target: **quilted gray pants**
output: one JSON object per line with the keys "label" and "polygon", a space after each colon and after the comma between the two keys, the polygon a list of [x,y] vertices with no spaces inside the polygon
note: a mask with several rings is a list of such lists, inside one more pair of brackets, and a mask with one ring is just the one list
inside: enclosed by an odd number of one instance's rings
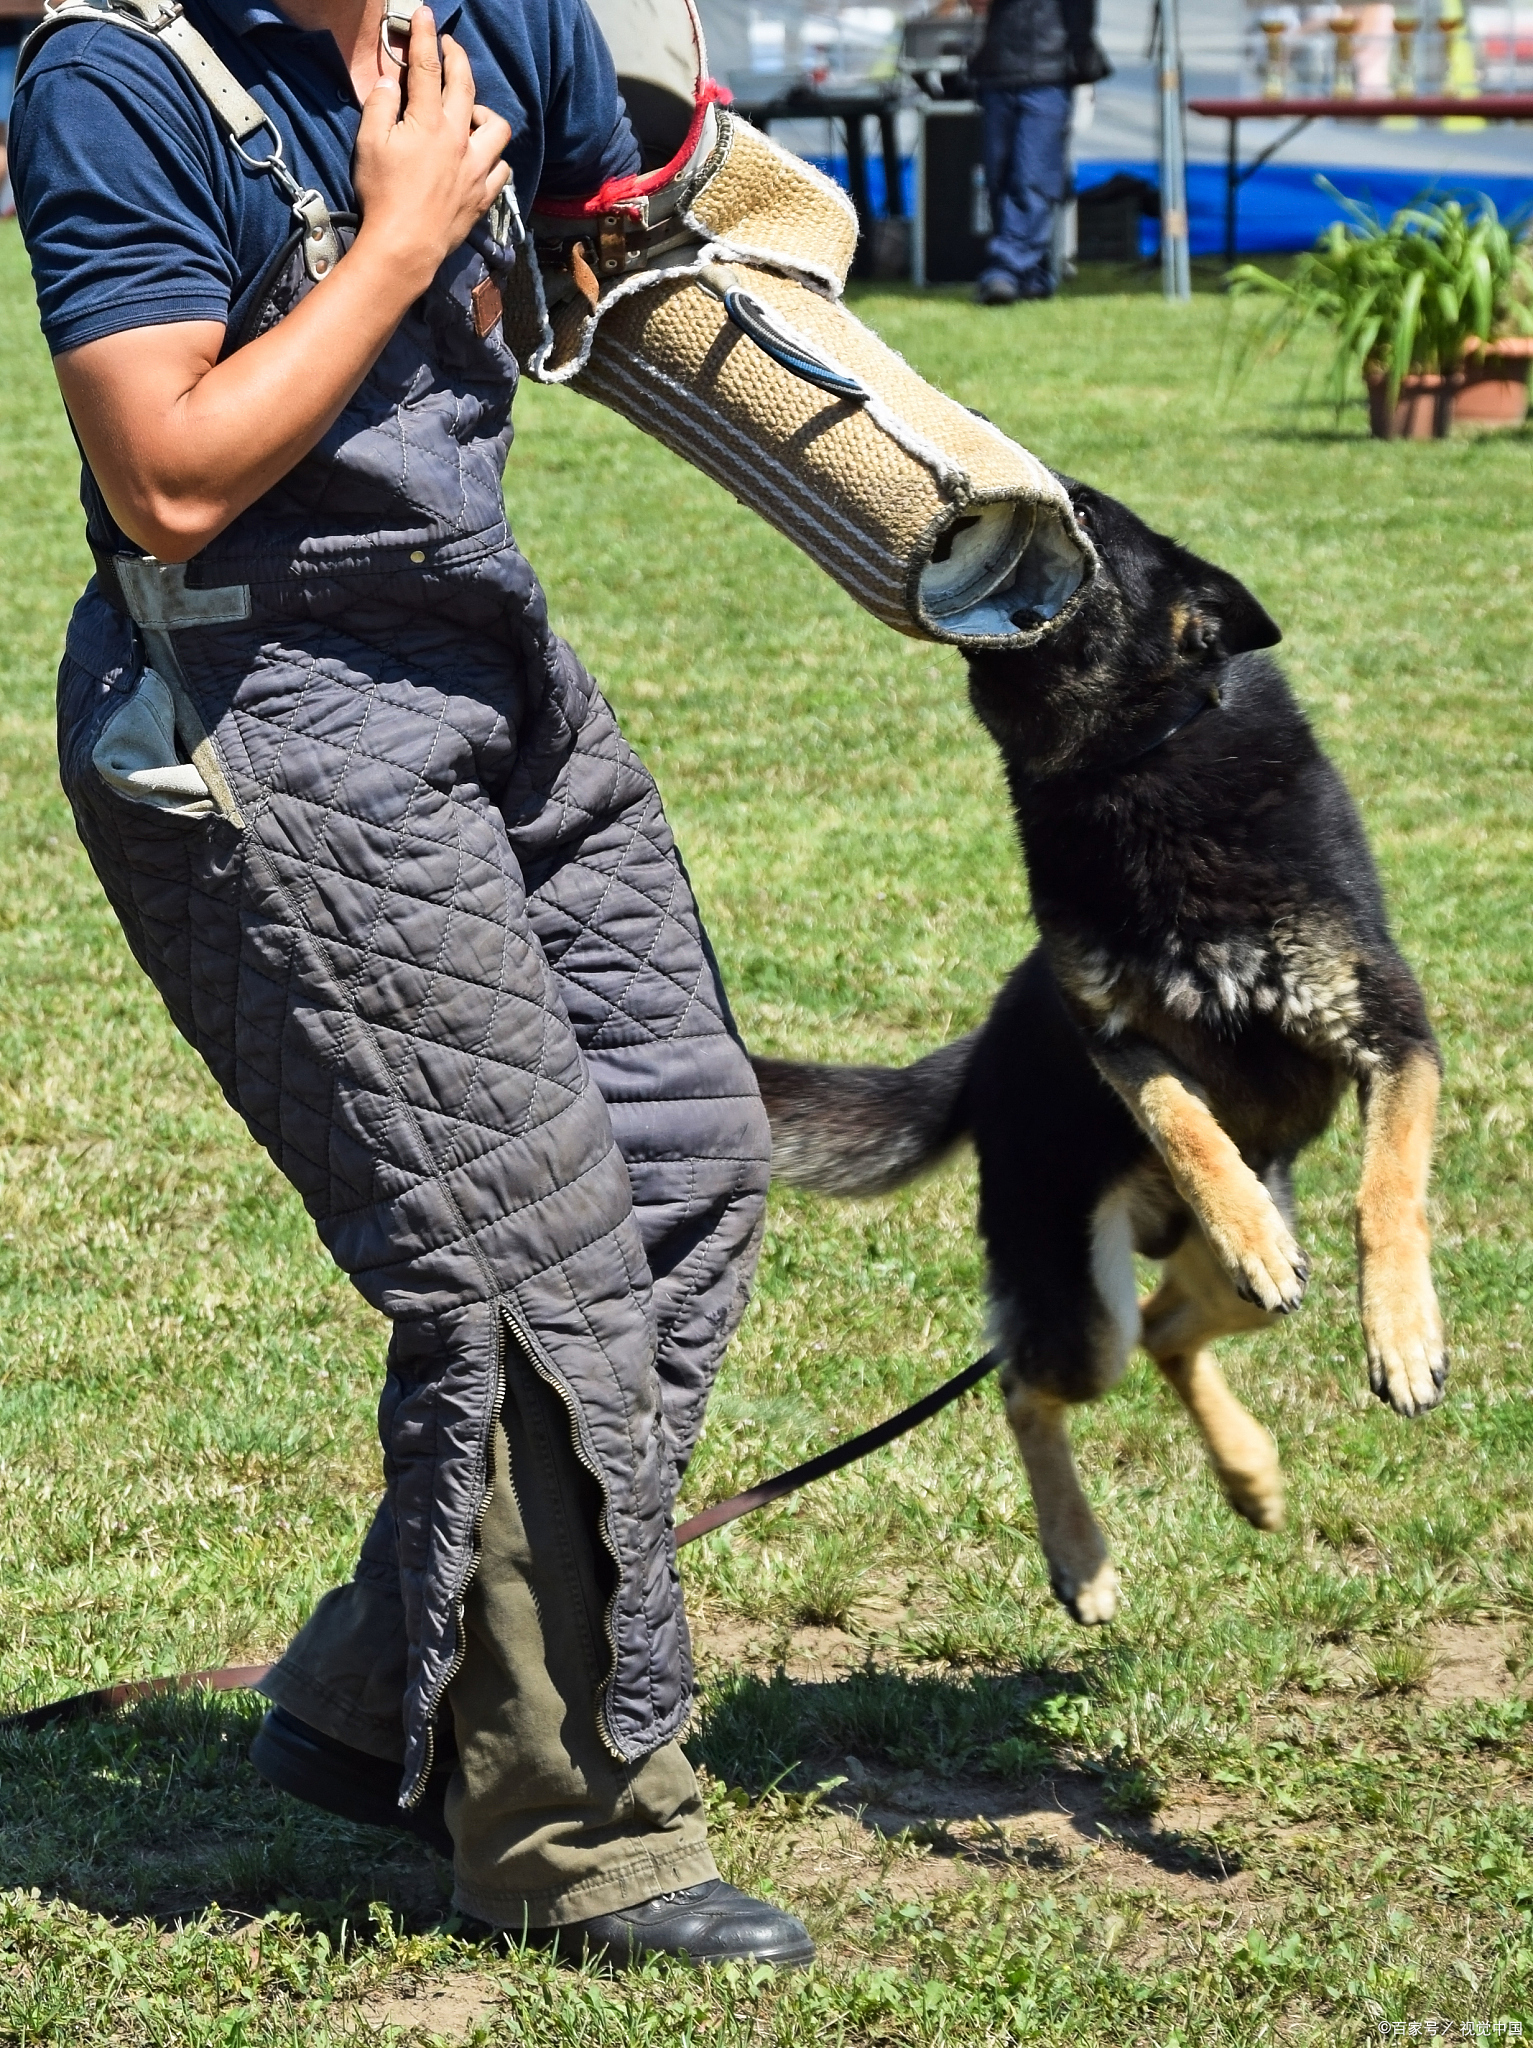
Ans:
{"label": "quilted gray pants", "polygon": [[721,1354],[745,1304],[761,1230],[770,1135],[654,785],[571,652],[547,631],[533,577],[512,549],[454,580],[379,578],[360,596],[355,577],[332,602],[289,583],[247,622],[193,627],[174,636],[180,700],[214,746],[228,798],[212,817],[173,816],[109,787],[91,761],[105,724],[140,684],[130,628],[90,592],[77,613],[60,678],[60,766],[84,842],[136,955],[234,1106],[300,1192],[328,1249],[394,1328],[380,1413],[387,1499],[365,1546],[357,1577],[399,1597],[406,1636],[402,1796],[410,1797],[430,1764],[433,1720],[463,1660],[464,1613],[508,1375],[530,1372],[554,1400],[590,1495],[605,1572],[604,1667],[591,1704],[597,1738],[616,1764],[635,1766],[677,1737],[690,1711],[691,1664],[671,1533],[671,1507]]}

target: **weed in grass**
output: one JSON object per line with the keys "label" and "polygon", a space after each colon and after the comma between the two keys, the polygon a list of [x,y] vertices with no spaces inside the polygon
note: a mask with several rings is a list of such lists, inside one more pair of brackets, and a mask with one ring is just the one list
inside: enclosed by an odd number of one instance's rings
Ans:
{"label": "weed in grass", "polygon": [[801,1562],[791,1568],[785,1602],[789,1616],[795,1623],[844,1628],[850,1623],[854,1608],[871,1566],[868,1553],[843,1534],[832,1532],[816,1536]]}
{"label": "weed in grass", "polygon": [[1507,1701],[1475,1703],[1470,1709],[1441,1717],[1444,1731],[1464,1743],[1487,1749],[1501,1748],[1523,1740],[1533,1717],[1533,1702],[1519,1698]]}
{"label": "weed in grass", "polygon": [[1034,1703],[1029,1710],[1028,1720],[1040,1733],[1060,1743],[1079,1744],[1089,1739],[1096,1716],[1092,1701],[1082,1694],[1059,1693]]}
{"label": "weed in grass", "polygon": [[1431,1675],[1434,1661],[1430,1649],[1423,1643],[1400,1639],[1393,1639],[1365,1646],[1360,1654],[1373,1690],[1380,1693],[1413,1693],[1423,1691]]}
{"label": "weed in grass", "polygon": [[1141,1764],[1128,1764],[1108,1770],[1103,1779],[1102,1802],[1108,1814],[1143,1820],[1157,1813],[1165,1802],[1166,1790],[1164,1782],[1152,1771]]}
{"label": "weed in grass", "polygon": [[1376,1612],[1376,1594],[1372,1582],[1360,1576],[1345,1576],[1327,1569],[1307,1569],[1298,1564],[1265,1582],[1257,1590],[1258,1609],[1277,1620],[1300,1625],[1322,1642],[1344,1643],[1369,1624]]}
{"label": "weed in grass", "polygon": [[913,1659],[955,1666],[1015,1668],[1032,1664],[1048,1665],[1058,1653],[1063,1632],[1050,1627],[1048,1615],[1040,1615],[1035,1604],[1019,1597],[1007,1580],[999,1576],[993,1556],[982,1565],[953,1567],[944,1577],[938,1613],[901,1632],[901,1653]]}
{"label": "weed in grass", "polygon": [[1374,1535],[1355,1505],[1345,1500],[1326,1501],[1321,1503],[1314,1512],[1312,1526],[1317,1537],[1335,1551],[1340,1552],[1374,1542]]}
{"label": "weed in grass", "polygon": [[1025,1782],[1051,1766],[1054,1761],[1054,1751],[1047,1743],[1031,1735],[1013,1735],[993,1744],[984,1752],[983,1763],[986,1769],[1008,1782],[1017,1783]]}
{"label": "weed in grass", "polygon": [[1430,1514],[1410,1516],[1399,1528],[1394,1540],[1403,1554],[1418,1557],[1437,1567],[1454,1566],[1472,1553],[1484,1532],[1489,1516],[1475,1516],[1452,1504],[1441,1504]]}

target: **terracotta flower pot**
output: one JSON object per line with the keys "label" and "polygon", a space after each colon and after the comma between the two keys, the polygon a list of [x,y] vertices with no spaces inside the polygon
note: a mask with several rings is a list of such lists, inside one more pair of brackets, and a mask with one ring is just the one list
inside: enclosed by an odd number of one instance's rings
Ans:
{"label": "terracotta flower pot", "polygon": [[1400,438],[1415,439],[1446,438],[1450,430],[1455,378],[1434,372],[1410,373],[1402,379],[1394,406],[1389,403],[1387,377],[1381,372],[1367,374],[1370,426],[1373,437],[1386,440]]}
{"label": "terracotta flower pot", "polygon": [[1529,381],[1533,363],[1533,337],[1510,337],[1478,346],[1473,353],[1466,353],[1462,387],[1455,395],[1452,408],[1453,423],[1484,427],[1520,426],[1527,417],[1529,407]]}
{"label": "terracotta flower pot", "polygon": [[1455,425],[1485,428],[1521,425],[1528,414],[1530,370],[1533,366],[1533,337],[1511,337],[1485,344],[1472,339],[1461,366],[1448,373],[1416,372],[1403,378],[1394,407],[1389,406],[1387,380],[1382,373],[1367,374],[1371,433],[1376,438],[1445,438]]}

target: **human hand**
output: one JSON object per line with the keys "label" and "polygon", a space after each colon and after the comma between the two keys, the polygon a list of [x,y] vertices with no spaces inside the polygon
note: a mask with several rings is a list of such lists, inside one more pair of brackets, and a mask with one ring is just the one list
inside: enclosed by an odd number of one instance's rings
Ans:
{"label": "human hand", "polygon": [[433,13],[422,5],[412,16],[405,95],[400,76],[384,76],[364,102],[354,159],[354,183],[363,219],[357,243],[382,248],[390,263],[410,281],[412,297],[427,285],[445,256],[462,243],[474,223],[486,213],[510,178],[502,153],[512,137],[508,122],[474,101],[474,82],[466,54],[451,37],[442,37],[440,56]]}

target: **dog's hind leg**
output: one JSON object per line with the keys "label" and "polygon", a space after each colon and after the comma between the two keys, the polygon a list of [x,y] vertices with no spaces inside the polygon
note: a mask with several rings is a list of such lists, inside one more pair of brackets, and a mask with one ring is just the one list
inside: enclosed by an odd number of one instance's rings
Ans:
{"label": "dog's hind leg", "polygon": [[1119,1379],[1140,1327],[1134,1288],[1130,1187],[1121,1183],[1097,1203],[1090,1219],[1085,1283],[1073,1289],[1067,1310],[1056,1304],[1052,1316],[1042,1299],[1034,1299],[1017,1317],[1027,1340],[1018,1342],[1002,1378],[1008,1417],[1028,1475],[1040,1537],[1055,1594],[1077,1622],[1090,1626],[1110,1621],[1117,1611],[1119,1582],[1104,1539],[1083,1493],[1069,1442],[1068,1406],[1100,1395]]}
{"label": "dog's hind leg", "polygon": [[1026,1469],[1052,1589],[1076,1621],[1087,1626],[1109,1622],[1117,1612],[1119,1581],[1105,1542],[1083,1493],[1072,1455],[1066,1419],[1068,1404],[1058,1396],[1029,1384],[1009,1369],[1002,1382],[1008,1416]]}
{"label": "dog's hind leg", "polygon": [[1275,1530],[1283,1524],[1284,1484],[1277,1449],[1270,1433],[1234,1398],[1208,1345],[1216,1337],[1266,1326],[1276,1318],[1241,1297],[1202,1233],[1194,1226],[1169,1260],[1162,1285],[1141,1310],[1141,1341],[1179,1397],[1203,1439],[1219,1482],[1234,1509],[1260,1530]]}
{"label": "dog's hind leg", "polygon": [[1232,1507],[1257,1529],[1271,1531],[1281,1527],[1284,1519],[1284,1483],[1276,1446],[1269,1432],[1251,1416],[1231,1392],[1211,1351],[1203,1350],[1157,1359],[1158,1366],[1185,1406],[1203,1438],[1218,1479]]}

